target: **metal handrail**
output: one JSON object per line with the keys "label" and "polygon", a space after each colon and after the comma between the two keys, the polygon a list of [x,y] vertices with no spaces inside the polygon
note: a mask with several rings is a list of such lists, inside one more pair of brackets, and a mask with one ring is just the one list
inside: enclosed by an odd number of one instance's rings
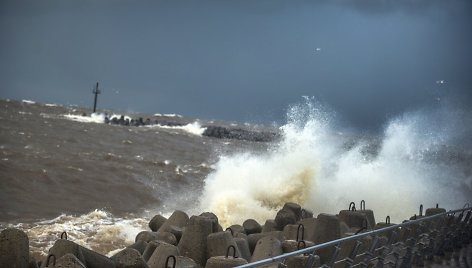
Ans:
{"label": "metal handrail", "polygon": [[363,233],[357,234],[347,237],[334,240],[310,247],[287,253],[273,257],[258,261],[238,266],[239,268],[254,267],[275,262],[279,262],[291,257],[307,253],[312,253],[316,250],[327,247],[340,245],[341,243],[346,241],[358,239],[366,236],[373,235],[387,231],[414,224],[421,222],[430,220],[444,216],[449,215],[453,216],[457,213],[461,212],[472,211],[472,207],[462,208],[463,209],[452,210],[444,212],[430,216],[423,217],[415,220],[410,220],[406,222]]}

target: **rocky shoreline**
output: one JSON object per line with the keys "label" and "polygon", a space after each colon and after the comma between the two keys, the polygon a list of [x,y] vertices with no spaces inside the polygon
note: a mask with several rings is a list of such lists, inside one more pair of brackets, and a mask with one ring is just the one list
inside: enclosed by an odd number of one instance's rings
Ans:
{"label": "rocky shoreline", "polygon": [[[313,218],[313,213],[294,203],[287,203],[278,212],[274,219],[269,219],[262,225],[253,219],[247,219],[240,225],[233,225],[223,230],[215,214],[207,212],[189,217],[184,211],[176,210],[168,219],[161,215],[154,216],[149,222],[149,230],[142,231],[135,237],[135,243],[122,250],[110,258],[79,245],[67,239],[67,232],[60,234],[57,241],[49,250],[49,256],[41,260],[30,258],[28,237],[23,231],[12,228],[3,230],[0,235],[0,267],[66,267],[89,268],[127,267],[132,268],[185,267],[189,268],[210,267],[232,267],[269,258],[355,234],[394,225],[388,221],[376,223],[373,210],[365,209],[365,202],[361,202],[361,209],[356,211],[354,202],[350,204],[349,209],[340,211],[337,215],[322,213]],[[321,248],[312,259],[314,268],[329,261],[333,247]],[[308,256],[303,255],[287,258],[286,267],[305,267]],[[353,242],[342,246],[337,259],[347,258],[355,246]],[[359,250],[367,251],[372,244],[372,237],[368,236],[362,238],[363,243]],[[425,217],[447,211],[437,207],[426,209]],[[385,231],[379,240],[377,247],[385,245],[391,232]],[[421,208],[419,216],[414,215],[410,220],[423,217]],[[275,267],[277,263],[270,265]]]}

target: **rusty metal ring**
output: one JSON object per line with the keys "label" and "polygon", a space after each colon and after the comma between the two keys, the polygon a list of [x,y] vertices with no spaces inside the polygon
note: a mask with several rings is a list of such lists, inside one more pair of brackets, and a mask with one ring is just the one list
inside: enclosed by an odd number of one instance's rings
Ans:
{"label": "rusty metal ring", "polygon": [[423,213],[423,204],[420,205],[419,216],[424,216],[422,215]]}
{"label": "rusty metal ring", "polygon": [[[306,242],[304,240],[300,240],[299,242],[298,240],[297,246],[297,250],[298,250],[306,248]],[[303,248],[300,247],[300,244],[303,244]]]}
{"label": "rusty metal ring", "polygon": [[233,258],[237,258],[236,251],[236,249],[234,245],[230,245],[227,249],[226,255],[225,258],[228,258],[231,247],[233,250]]}
{"label": "rusty metal ring", "polygon": [[234,236],[234,234],[232,228],[228,227],[228,229],[227,227],[225,231],[229,231],[228,230],[230,231],[232,236]]}
{"label": "rusty metal ring", "polygon": [[53,254],[49,254],[47,258],[45,267],[48,267],[49,265],[50,258],[53,257],[53,266],[57,265],[56,264],[56,256]]}
{"label": "rusty metal ring", "polygon": [[355,204],[354,202],[351,202],[349,206],[349,210],[352,211],[356,211]]}
{"label": "rusty metal ring", "polygon": [[64,239],[63,237],[65,234],[65,240],[68,240],[68,237],[67,232],[63,231],[65,232],[62,232],[60,238],[63,239]]}
{"label": "rusty metal ring", "polygon": [[360,205],[360,210],[365,210],[365,200],[361,200]]}
{"label": "rusty metal ring", "polygon": [[390,216],[387,216],[386,219],[386,224],[390,224]]}
{"label": "rusty metal ring", "polygon": [[176,266],[176,257],[173,255],[171,255],[167,257],[165,265],[165,268],[168,268],[168,263],[170,258],[174,259],[173,260],[173,264],[172,268],[175,268]]}

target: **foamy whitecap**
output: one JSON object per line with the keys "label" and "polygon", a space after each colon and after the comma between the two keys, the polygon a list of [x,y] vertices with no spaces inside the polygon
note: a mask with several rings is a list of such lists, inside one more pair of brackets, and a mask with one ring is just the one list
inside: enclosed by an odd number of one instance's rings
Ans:
{"label": "foamy whitecap", "polygon": [[105,255],[111,256],[114,251],[125,247],[133,243],[137,234],[143,230],[148,230],[147,226],[148,220],[138,217],[130,219],[115,217],[111,214],[102,210],[95,210],[89,213],[77,216],[63,214],[51,220],[46,220],[34,223],[23,223],[6,227],[13,227],[21,229],[28,235],[30,242],[30,249],[33,254],[43,256],[47,256],[48,249],[53,246],[54,242],[59,238],[64,231],[68,234],[68,239],[83,246]]}
{"label": "foamy whitecap", "polygon": [[365,152],[369,145],[362,141],[347,150],[344,145],[344,135],[339,135],[332,127],[331,119],[332,115],[309,99],[305,104],[291,107],[288,114],[289,122],[281,128],[283,139],[266,153],[258,154],[247,152],[221,157],[214,170],[206,179],[201,201],[201,210],[214,212],[219,218],[222,225],[241,224],[246,218],[253,218],[262,223],[275,216],[277,210],[286,202],[296,202],[313,211],[315,215],[322,212],[337,214],[341,209],[347,209],[351,201],[358,203],[362,200],[366,201],[368,209],[374,209],[377,219],[384,219],[388,214],[393,221],[399,222],[417,213],[420,203],[431,208],[437,203],[448,209],[460,207],[467,201],[467,197],[458,190],[460,184],[470,180],[446,165],[433,161],[426,161],[426,154],[434,155],[440,148],[433,144],[443,140],[444,131],[437,133],[423,133],[426,118],[408,115],[393,119],[386,128],[377,153],[370,155]]}
{"label": "foamy whitecap", "polygon": [[152,125],[149,127],[157,127],[167,129],[182,130],[194,135],[201,136],[204,132],[207,129],[202,127],[201,126],[199,122],[194,122],[183,126],[174,126]]}
{"label": "foamy whitecap", "polygon": [[109,119],[111,120],[115,119],[119,120],[121,117],[122,115],[125,121],[127,120],[131,122],[132,118],[130,116],[118,114],[114,114],[110,116]]}
{"label": "foamy whitecap", "polygon": [[171,117],[175,117],[182,118],[182,115],[176,114],[165,114],[162,116]]}
{"label": "foamy whitecap", "polygon": [[22,100],[23,103],[30,104],[34,104],[37,102],[30,100]]}
{"label": "foamy whitecap", "polygon": [[105,121],[105,115],[103,114],[93,113],[89,116],[76,115],[70,114],[68,114],[62,115],[66,118],[73,121],[87,123],[104,123]]}

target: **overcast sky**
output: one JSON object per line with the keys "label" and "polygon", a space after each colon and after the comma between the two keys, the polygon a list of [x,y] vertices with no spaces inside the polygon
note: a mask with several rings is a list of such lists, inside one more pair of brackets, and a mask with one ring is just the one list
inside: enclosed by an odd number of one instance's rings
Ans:
{"label": "overcast sky", "polygon": [[42,102],[91,106],[93,102],[92,88],[95,82],[100,82],[99,108],[109,108],[126,111],[158,113],[176,113],[191,117],[267,123],[283,121],[288,105],[302,101],[302,96],[311,96],[331,107],[347,124],[359,129],[378,130],[387,119],[408,110],[438,105],[438,99],[452,96],[468,109],[472,106],[472,0],[387,0],[279,1],[275,0],[193,1],[157,1],[135,0],[124,1],[46,0],[23,1],[19,0],[1,0],[0,5],[0,98],[29,99]]}

